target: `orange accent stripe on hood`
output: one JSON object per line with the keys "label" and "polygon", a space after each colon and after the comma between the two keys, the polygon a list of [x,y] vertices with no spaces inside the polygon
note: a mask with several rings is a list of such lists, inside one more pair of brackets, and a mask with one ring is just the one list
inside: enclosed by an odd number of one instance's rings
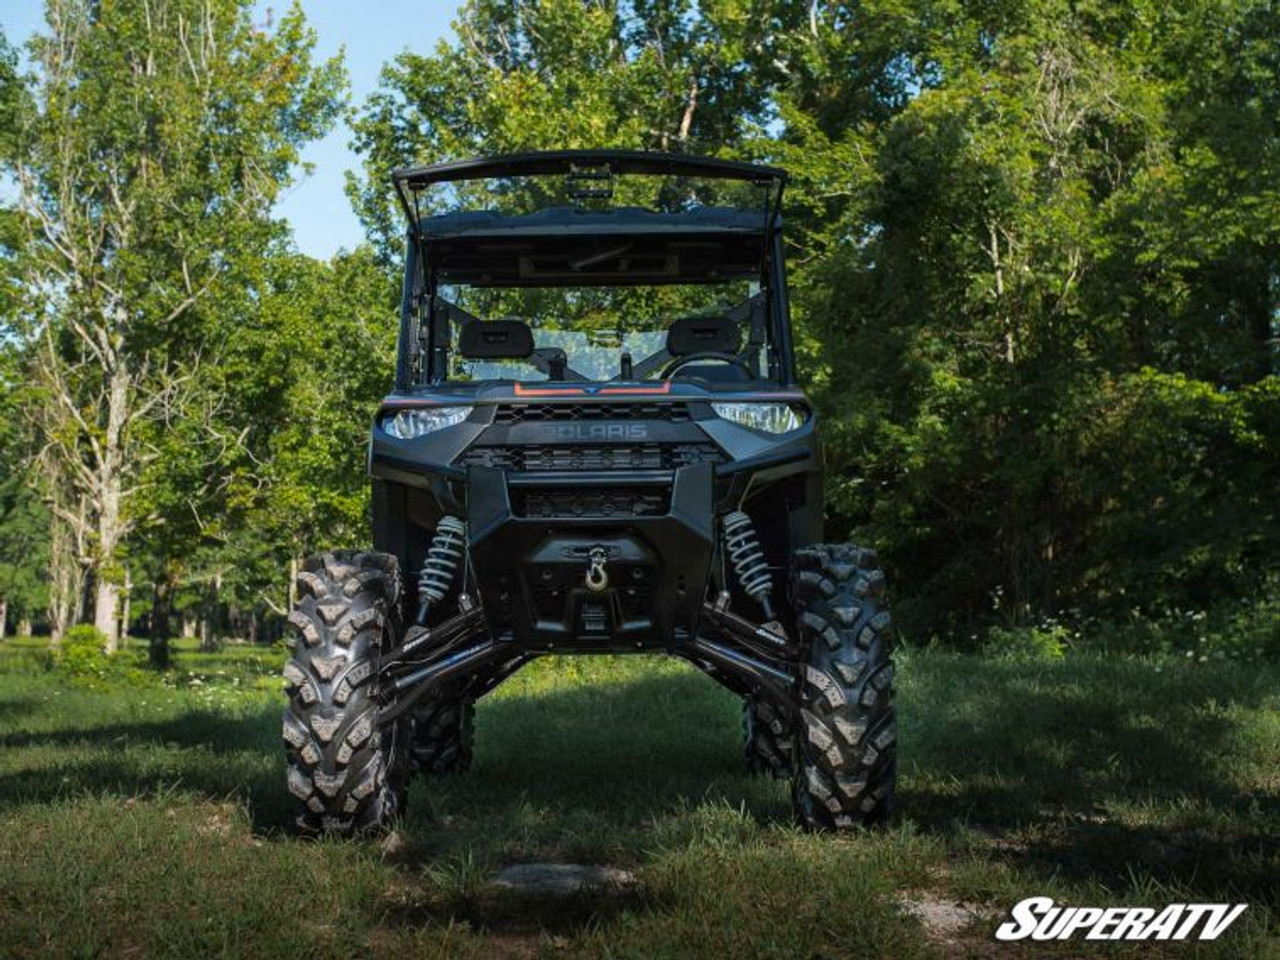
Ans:
{"label": "orange accent stripe on hood", "polygon": [[578,387],[528,388],[519,383],[514,383],[514,395],[519,397],[538,396],[544,397],[555,396],[598,396],[621,395],[663,395],[671,393],[671,381],[664,381],[660,386],[650,387],[604,387],[594,390]]}

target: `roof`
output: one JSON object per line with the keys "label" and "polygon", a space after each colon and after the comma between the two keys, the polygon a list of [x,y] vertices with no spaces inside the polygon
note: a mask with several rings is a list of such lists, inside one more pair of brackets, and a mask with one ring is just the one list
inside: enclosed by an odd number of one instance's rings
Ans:
{"label": "roof", "polygon": [[[787,174],[779,168],[704,157],[619,150],[576,150],[508,155],[398,170],[392,175],[416,242],[431,248],[430,262],[439,281],[484,286],[569,286],[613,284],[711,283],[759,275],[772,231],[778,229],[780,201]],[[584,197],[593,197],[591,181],[628,175],[729,180],[764,188],[761,205],[755,209],[700,205],[670,212],[626,205],[607,209],[556,205],[521,214],[471,209],[420,218],[417,193],[431,186],[460,181],[560,175],[583,182]]]}
{"label": "roof", "polygon": [[607,165],[613,174],[670,175],[743,180],[784,184],[788,176],[785,170],[776,167],[690,155],[624,150],[597,149],[550,151],[497,156],[394,170],[391,176],[399,191],[417,190],[436,183],[518,176],[569,174],[576,168]]}
{"label": "roof", "polygon": [[636,207],[624,207],[605,210],[589,210],[560,206],[545,208],[534,213],[517,215],[486,211],[463,211],[423,218],[420,222],[422,235],[428,242],[444,238],[489,236],[505,238],[561,236],[569,234],[590,234],[595,236],[695,234],[726,231],[760,234],[763,224],[761,212],[721,207],[700,207],[673,213],[663,213]]}

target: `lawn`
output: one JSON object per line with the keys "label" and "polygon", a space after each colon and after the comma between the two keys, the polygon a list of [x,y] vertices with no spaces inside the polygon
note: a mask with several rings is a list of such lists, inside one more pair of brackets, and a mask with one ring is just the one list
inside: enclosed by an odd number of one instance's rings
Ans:
{"label": "lawn", "polygon": [[[279,651],[232,647],[217,655],[181,648],[169,675],[75,682],[47,669],[37,641],[0,642],[0,956],[434,956],[892,958],[922,956],[1280,956],[1280,667],[1074,657],[1054,662],[1019,662],[914,650],[899,659],[900,793],[894,825],[884,832],[838,837],[810,836],[791,826],[786,785],[743,773],[737,701],[676,661],[641,658],[556,659],[537,662],[480,704],[473,772],[411,789],[410,811],[392,840],[310,841],[292,836],[279,739]],[[996,943],[990,935],[1011,904],[1033,894],[1090,905],[1246,900],[1250,910],[1215,944]],[[610,864],[630,870],[638,882],[623,891],[549,902],[495,889],[489,879],[503,865],[538,861]],[[919,917],[922,911],[959,919],[950,927]]]}

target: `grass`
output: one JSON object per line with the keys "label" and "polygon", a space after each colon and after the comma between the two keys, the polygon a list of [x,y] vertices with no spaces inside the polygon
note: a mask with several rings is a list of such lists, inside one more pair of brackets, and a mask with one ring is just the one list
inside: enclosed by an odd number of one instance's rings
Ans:
{"label": "grass", "polygon": [[[675,661],[642,657],[537,661],[480,705],[474,771],[433,784],[415,783],[395,851],[379,840],[306,842],[291,835],[279,743],[279,651],[234,647],[208,655],[180,645],[175,669],[161,679],[137,671],[74,682],[47,670],[39,640],[0,643],[0,956],[353,956],[682,957],[1149,956],[1276,957],[1280,869],[1280,667],[1078,657],[1043,664],[907,650],[899,662],[901,753],[899,813],[889,831],[843,837],[809,836],[791,826],[786,785],[743,775],[737,701]],[[1244,900],[1251,908],[1217,944],[997,944],[990,934],[1012,902],[1033,894],[1084,905]],[[495,892],[487,881],[501,865],[532,861],[604,862],[633,870],[640,882],[629,892],[546,903]],[[945,936],[928,929],[903,905],[905,900],[964,902],[978,916],[967,928]]]}

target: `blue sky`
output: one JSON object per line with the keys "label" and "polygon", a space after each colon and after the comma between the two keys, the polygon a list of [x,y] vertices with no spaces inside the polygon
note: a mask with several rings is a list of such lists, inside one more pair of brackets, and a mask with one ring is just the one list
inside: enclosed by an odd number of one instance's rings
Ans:
{"label": "blue sky", "polygon": [[[345,45],[352,100],[357,106],[376,88],[381,65],[402,51],[429,52],[442,37],[451,36],[450,24],[460,3],[454,0],[303,0],[302,7],[318,34],[317,57],[326,59]],[[344,171],[358,168],[358,160],[349,149],[350,130],[343,123],[324,140],[310,146],[303,158],[314,165],[313,173],[281,199],[276,210],[291,222],[299,249],[313,256],[327,258],[339,249],[355,247],[364,236],[344,194]],[[0,7],[0,26],[11,43],[22,44],[42,23],[43,0],[5,0]],[[259,9],[285,10],[287,1],[271,3],[259,2]]]}

